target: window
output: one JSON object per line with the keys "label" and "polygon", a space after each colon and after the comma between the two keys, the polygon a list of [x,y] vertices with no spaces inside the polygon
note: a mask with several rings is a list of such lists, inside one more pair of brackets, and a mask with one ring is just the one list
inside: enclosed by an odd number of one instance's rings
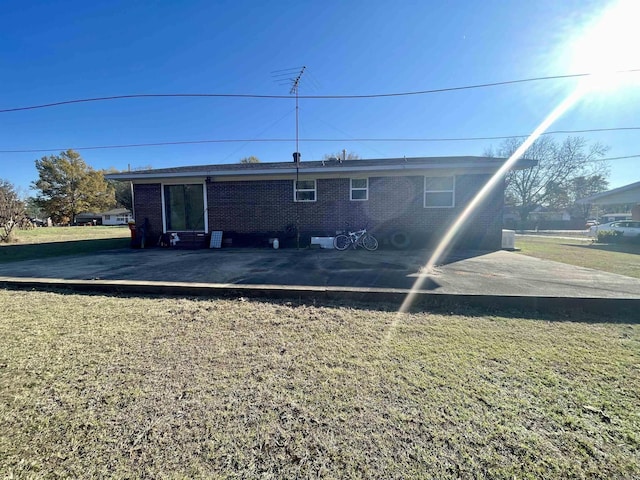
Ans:
{"label": "window", "polygon": [[205,231],[204,216],[204,193],[202,184],[187,184],[183,185],[164,185],[164,199],[166,231],[179,231],[190,230]]}
{"label": "window", "polygon": [[442,176],[438,177],[425,177],[424,192],[424,208],[448,208],[453,207],[455,203],[454,198],[455,180],[455,176]]}
{"label": "window", "polygon": [[294,182],[294,201],[299,202],[316,202],[316,180],[299,180]]}
{"label": "window", "polygon": [[350,199],[353,201],[359,201],[368,200],[368,178],[364,178],[356,179],[352,178],[350,182]]}
{"label": "window", "polygon": [[110,215],[105,215],[104,218],[106,220],[110,220]]}

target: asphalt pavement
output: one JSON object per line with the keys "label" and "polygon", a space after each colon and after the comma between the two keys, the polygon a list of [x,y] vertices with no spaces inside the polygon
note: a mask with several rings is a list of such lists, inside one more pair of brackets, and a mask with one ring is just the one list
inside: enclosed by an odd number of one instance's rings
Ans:
{"label": "asphalt pavement", "polygon": [[455,252],[430,271],[424,271],[430,252],[381,249],[374,252],[360,250],[340,252],[328,249],[253,249],[235,248],[188,250],[154,248],[146,250],[124,249],[86,255],[7,263],[0,265],[0,283],[14,286],[45,287],[60,286],[77,289],[126,292],[214,295],[329,297],[400,300],[413,288],[420,296],[435,300],[465,300],[490,305],[496,302],[539,309],[555,305],[574,306],[579,304],[588,308],[608,308],[612,305],[635,308],[640,307],[640,279],[534,258],[508,251],[482,252],[477,251]]}

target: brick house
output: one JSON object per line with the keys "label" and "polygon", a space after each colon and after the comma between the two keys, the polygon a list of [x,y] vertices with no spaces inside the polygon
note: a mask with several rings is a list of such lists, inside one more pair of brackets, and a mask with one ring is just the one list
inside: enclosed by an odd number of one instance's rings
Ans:
{"label": "brick house", "polygon": [[[112,174],[106,178],[132,182],[134,195],[134,216],[138,225],[144,224],[149,243],[155,243],[164,234],[176,232],[185,246],[207,246],[212,231],[223,231],[223,245],[266,245],[269,238],[279,238],[282,246],[294,246],[299,232],[302,245],[308,245],[310,236],[332,236],[342,230],[366,227],[379,238],[381,244],[400,247],[424,245],[434,243],[479,190],[503,164],[505,159],[482,157],[429,157],[380,159],[208,165],[159,169]],[[495,189],[480,205],[459,238],[459,242],[465,246],[487,249],[499,249],[501,245],[501,227],[504,187]]]}

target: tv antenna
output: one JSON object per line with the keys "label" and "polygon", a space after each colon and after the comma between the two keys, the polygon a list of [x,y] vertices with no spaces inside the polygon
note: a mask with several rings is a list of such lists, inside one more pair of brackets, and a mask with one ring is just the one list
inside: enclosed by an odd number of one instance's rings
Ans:
{"label": "tv antenna", "polygon": [[306,69],[306,65],[301,67],[297,67],[273,71],[271,72],[274,79],[281,85],[291,85],[289,94],[295,95],[296,105],[295,109],[296,115],[295,121],[296,123],[296,147],[293,155],[294,161],[297,165],[300,161],[299,144],[299,89],[302,77]]}
{"label": "tv antenna", "polygon": [[[307,66],[300,67],[275,71],[271,73],[275,78],[279,78],[282,82],[291,83],[290,94],[295,95],[295,150],[293,154],[293,158],[296,168],[296,187],[294,190],[296,197],[299,180],[300,155],[299,148],[299,88],[301,79]],[[297,198],[295,198],[296,204],[296,243],[298,250],[300,247],[300,224],[299,203]]]}
{"label": "tv antenna", "polygon": [[290,94],[295,94],[296,104],[295,110],[296,114],[296,148],[293,156],[297,166],[300,162],[299,143],[299,91],[300,81],[305,70],[307,66],[302,66],[297,76],[292,80],[292,84]]}

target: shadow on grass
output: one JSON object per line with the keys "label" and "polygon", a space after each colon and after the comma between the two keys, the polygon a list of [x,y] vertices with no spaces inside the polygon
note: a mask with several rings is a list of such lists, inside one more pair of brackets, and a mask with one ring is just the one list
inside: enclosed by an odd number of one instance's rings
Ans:
{"label": "shadow on grass", "polygon": [[19,245],[9,245],[0,247],[0,263],[6,263],[16,261],[35,260],[54,257],[72,255],[84,254],[107,250],[116,249],[128,248],[130,243],[129,238],[115,238],[111,239],[97,239],[46,243]]}
{"label": "shadow on grass", "polygon": [[[533,298],[524,305],[489,297],[483,301],[483,296],[459,296],[459,298],[445,298],[441,295],[434,295],[417,300],[409,310],[409,314],[430,314],[448,316],[458,316],[500,319],[519,319],[525,321],[586,323],[593,324],[640,324],[640,318],[636,315],[640,300],[634,299],[568,299],[564,299]],[[276,298],[263,294],[253,297],[250,292],[244,291],[240,294],[231,292],[219,294],[186,292],[146,293],[136,293],[126,292],[112,286],[105,290],[87,283],[70,288],[44,284],[30,285],[0,284],[0,288],[18,291],[27,289],[50,292],[62,295],[101,296],[120,298],[182,299],[195,302],[216,299],[268,304],[306,307],[345,308],[365,311],[398,312],[402,301],[392,301],[381,298],[371,301],[365,301],[360,298],[327,298],[322,296],[302,298],[293,294],[289,297]]]}

